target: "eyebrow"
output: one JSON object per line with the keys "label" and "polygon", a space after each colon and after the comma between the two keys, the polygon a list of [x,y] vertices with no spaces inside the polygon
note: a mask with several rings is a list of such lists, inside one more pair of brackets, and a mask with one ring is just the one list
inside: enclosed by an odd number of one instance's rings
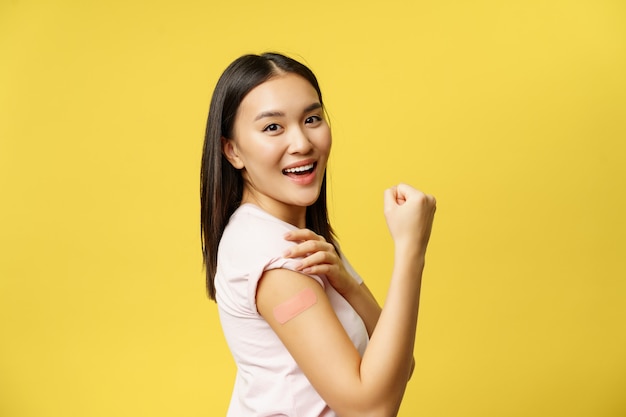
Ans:
{"label": "eyebrow", "polygon": [[[268,111],[260,113],[256,116],[255,121],[259,120],[263,118],[272,117],[284,117],[285,113],[284,112],[276,111]],[[322,107],[321,103],[317,102],[315,102],[304,109],[303,113],[307,113],[321,108]]]}

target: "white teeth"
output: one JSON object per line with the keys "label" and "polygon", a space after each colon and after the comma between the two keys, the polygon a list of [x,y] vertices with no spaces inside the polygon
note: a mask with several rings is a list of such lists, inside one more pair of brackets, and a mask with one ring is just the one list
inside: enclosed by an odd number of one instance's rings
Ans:
{"label": "white teeth", "polygon": [[285,171],[283,172],[290,173],[301,172],[309,170],[313,168],[314,164],[313,163],[302,166],[288,169],[283,170]]}

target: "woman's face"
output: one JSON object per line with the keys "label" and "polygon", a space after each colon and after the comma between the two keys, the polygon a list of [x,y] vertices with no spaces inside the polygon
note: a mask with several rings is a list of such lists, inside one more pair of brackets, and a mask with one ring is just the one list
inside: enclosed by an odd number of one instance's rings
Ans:
{"label": "woman's face", "polygon": [[232,139],[223,141],[223,152],[234,167],[241,170],[244,181],[243,203],[255,203],[270,213],[282,219],[291,219],[294,212],[302,213],[302,209],[314,203],[318,198],[331,146],[331,134],[317,92],[310,83],[299,75],[288,73],[270,79],[251,90],[244,98],[240,105],[235,120]]}

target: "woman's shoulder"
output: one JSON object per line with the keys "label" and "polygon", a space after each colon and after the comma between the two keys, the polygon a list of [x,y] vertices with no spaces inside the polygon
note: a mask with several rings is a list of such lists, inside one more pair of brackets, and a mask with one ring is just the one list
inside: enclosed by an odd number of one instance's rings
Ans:
{"label": "woman's shoulder", "polygon": [[268,251],[275,255],[277,250],[281,252],[289,247],[291,243],[284,239],[284,235],[295,227],[272,216],[260,208],[252,204],[243,204],[232,215],[222,237],[220,244],[228,247],[232,245],[239,250],[252,250],[255,252],[264,252]]}
{"label": "woman's shoulder", "polygon": [[[248,305],[251,310],[256,311],[255,302],[256,286],[264,271],[278,268],[295,269],[296,260],[284,258],[284,251],[295,243],[285,240],[284,235],[294,227],[274,217],[253,205],[242,205],[232,215],[221,239],[218,250],[218,271],[216,277],[216,285],[222,290],[222,303],[227,293],[231,293],[232,299],[236,298],[232,293],[238,291],[246,296],[245,300],[233,301],[236,305]],[[225,287],[221,283],[229,283]]]}

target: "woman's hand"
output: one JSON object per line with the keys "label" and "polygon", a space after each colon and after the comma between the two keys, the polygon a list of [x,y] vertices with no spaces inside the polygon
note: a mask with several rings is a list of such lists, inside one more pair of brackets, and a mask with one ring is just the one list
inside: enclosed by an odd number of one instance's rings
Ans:
{"label": "woman's hand", "polygon": [[341,295],[345,297],[350,293],[358,289],[359,284],[347,271],[344,266],[343,262],[332,244],[326,241],[323,236],[318,235],[308,229],[297,229],[286,234],[284,239],[297,243],[284,253],[285,258],[303,258],[297,270],[303,273],[317,275],[322,274],[326,276],[330,283]]}
{"label": "woman's hand", "polygon": [[426,194],[406,184],[400,184],[386,190],[384,196],[384,210],[389,230],[396,246],[416,249],[419,256],[424,256],[426,251],[431,232],[434,216],[436,209],[436,201],[434,197]]}

